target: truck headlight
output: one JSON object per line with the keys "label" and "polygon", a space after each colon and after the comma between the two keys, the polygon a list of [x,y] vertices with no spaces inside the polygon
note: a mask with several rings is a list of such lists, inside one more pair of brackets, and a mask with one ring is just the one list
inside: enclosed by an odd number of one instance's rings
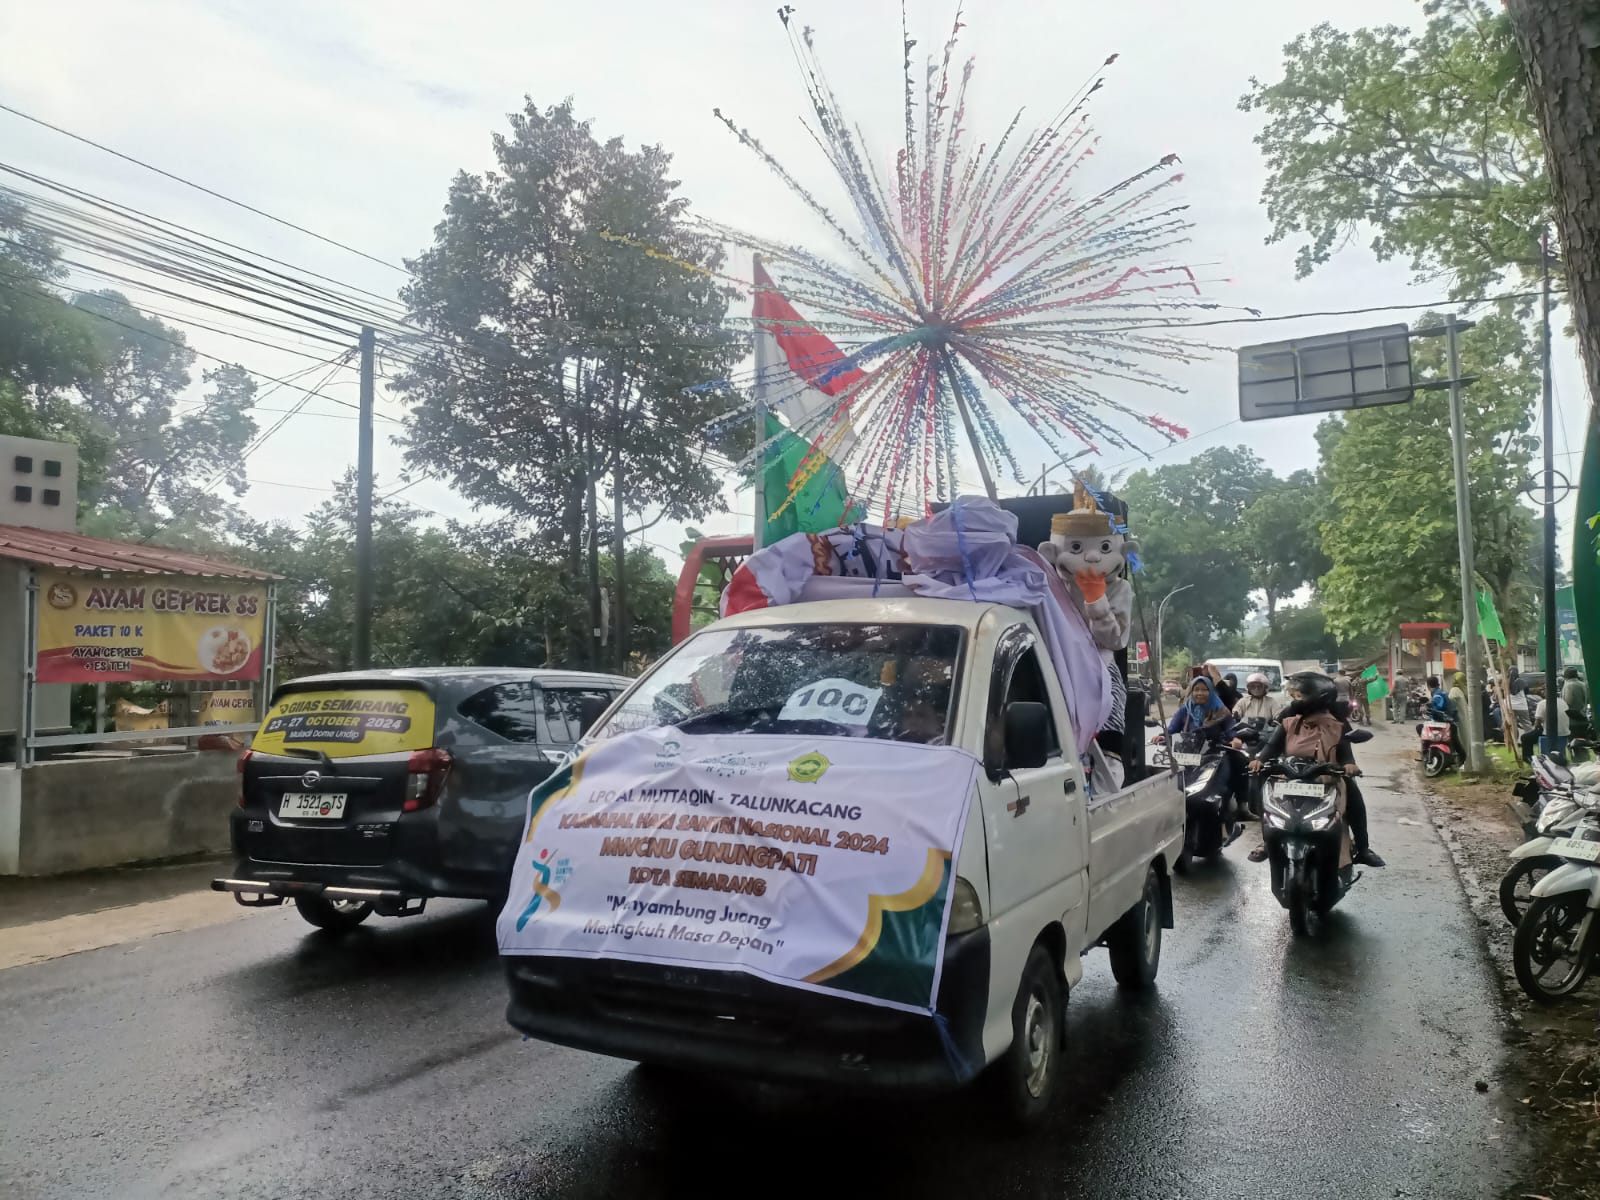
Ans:
{"label": "truck headlight", "polygon": [[963,877],[956,876],[947,928],[948,935],[964,934],[977,929],[984,923],[980,900],[974,886]]}

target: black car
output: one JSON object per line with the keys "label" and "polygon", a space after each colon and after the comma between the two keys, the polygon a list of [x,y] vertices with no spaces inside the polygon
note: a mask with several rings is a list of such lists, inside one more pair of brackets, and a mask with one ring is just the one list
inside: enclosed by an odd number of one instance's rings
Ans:
{"label": "black car", "polygon": [[231,876],[211,883],[247,906],[273,906],[292,898],[304,919],[324,929],[350,929],[371,915],[413,915],[435,896],[500,900],[507,885],[530,789],[549,775],[590,723],[629,682],[619,677],[575,672],[498,668],[427,668],[336,673],[298,679],[279,687],[251,746],[239,759],[241,790],[231,830],[236,862]]}

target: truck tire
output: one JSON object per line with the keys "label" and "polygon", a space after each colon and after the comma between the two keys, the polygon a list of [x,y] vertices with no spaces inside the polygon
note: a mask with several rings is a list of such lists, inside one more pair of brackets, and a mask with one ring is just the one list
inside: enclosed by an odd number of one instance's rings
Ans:
{"label": "truck tire", "polygon": [[1147,989],[1155,980],[1159,966],[1162,938],[1160,878],[1152,866],[1147,872],[1142,898],[1115,923],[1106,938],[1113,976],[1120,987],[1135,990]]}
{"label": "truck tire", "polygon": [[374,907],[369,903],[330,900],[319,895],[302,895],[295,897],[296,907],[304,920],[320,929],[337,933],[347,932],[357,927],[371,915]]}
{"label": "truck tire", "polygon": [[1036,943],[1029,954],[1013,1006],[1013,1043],[993,1067],[991,1083],[1013,1127],[1024,1128],[1039,1122],[1049,1110],[1058,1082],[1063,1051],[1065,989],[1061,970],[1044,944]]}

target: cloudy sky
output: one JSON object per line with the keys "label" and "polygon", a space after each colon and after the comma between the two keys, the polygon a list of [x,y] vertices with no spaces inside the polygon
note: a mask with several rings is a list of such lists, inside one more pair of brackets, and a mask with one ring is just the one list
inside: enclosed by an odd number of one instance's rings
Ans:
{"label": "cloudy sky", "polygon": [[[570,96],[600,136],[668,147],[685,194],[705,215],[779,239],[813,227],[790,193],[710,115],[717,106],[757,134],[793,170],[828,196],[825,170],[798,121],[806,100],[771,0],[712,0],[429,4],[230,0],[80,0],[72,5],[12,4],[0,7],[0,44],[8,47],[0,101],[394,263],[427,245],[453,172],[492,166],[489,136],[527,96],[542,106]],[[1326,0],[1218,0],[1206,5],[1143,0],[1104,5],[989,0],[971,5],[963,45],[977,60],[970,125],[976,137],[995,136],[1019,106],[1045,120],[1110,52],[1121,54],[1094,108],[1102,148],[1092,180],[1105,185],[1171,151],[1181,154],[1196,231],[1191,261],[1206,265],[1217,300],[1279,314],[1437,301],[1440,285],[1411,286],[1404,264],[1381,265],[1355,246],[1308,280],[1294,280],[1292,245],[1267,246],[1256,117],[1236,110],[1250,75],[1276,78],[1282,44],[1329,15]],[[363,288],[391,295],[403,276],[0,112],[0,160],[181,222]],[[887,155],[899,128],[899,5],[889,0],[800,0],[794,20],[814,26],[820,54],[843,104]],[[294,519],[319,502],[356,455],[351,411],[319,398],[250,458],[247,508],[258,516]],[[1197,434],[1154,460],[1173,462],[1212,445],[1247,442],[1280,473],[1315,463],[1311,417],[1239,426],[1232,353],[1176,374],[1188,395],[1160,401],[1160,410]],[[1582,383],[1573,346],[1558,345],[1559,463],[1575,469],[1582,431]],[[309,362],[199,330],[189,335],[196,348],[278,377]],[[1382,322],[1378,317],[1308,319],[1219,331],[1223,347]],[[1341,26],[1420,22],[1420,5],[1406,0],[1345,0],[1336,7]],[[920,53],[942,44],[954,9],[948,0],[907,0]],[[428,481],[406,496],[444,515],[471,515],[446,486]],[[380,491],[399,483],[400,456],[379,424]],[[678,531],[663,523],[646,534],[676,570]],[[341,371],[329,394],[356,399],[355,373]],[[733,532],[739,517],[701,522],[708,531]],[[728,495],[749,528],[750,495]],[[399,416],[399,400],[379,393],[379,412]],[[294,395],[283,390],[262,405],[285,408]]]}

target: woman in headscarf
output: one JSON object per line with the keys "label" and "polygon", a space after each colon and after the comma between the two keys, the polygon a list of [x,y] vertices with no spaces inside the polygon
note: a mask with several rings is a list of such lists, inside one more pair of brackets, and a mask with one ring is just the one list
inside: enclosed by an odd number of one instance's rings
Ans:
{"label": "woman in headscarf", "polygon": [[1452,677],[1452,685],[1448,693],[1448,699],[1454,711],[1451,737],[1455,752],[1464,759],[1466,756],[1461,726],[1469,709],[1466,690],[1467,680],[1464,671],[1456,671]]}
{"label": "woman in headscarf", "polygon": [[1185,733],[1198,732],[1210,746],[1223,750],[1218,766],[1227,793],[1233,800],[1233,813],[1224,815],[1224,821],[1231,822],[1237,820],[1247,804],[1247,793],[1243,776],[1243,756],[1231,748],[1236,728],[1234,717],[1211,680],[1203,675],[1191,681],[1185,700],[1168,723],[1167,732],[1170,739]]}
{"label": "woman in headscarf", "polygon": [[1233,738],[1235,724],[1231,713],[1213,688],[1211,681],[1203,676],[1192,680],[1185,700],[1168,723],[1168,735],[1199,731],[1204,735],[1207,741],[1227,745]]}

